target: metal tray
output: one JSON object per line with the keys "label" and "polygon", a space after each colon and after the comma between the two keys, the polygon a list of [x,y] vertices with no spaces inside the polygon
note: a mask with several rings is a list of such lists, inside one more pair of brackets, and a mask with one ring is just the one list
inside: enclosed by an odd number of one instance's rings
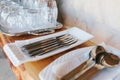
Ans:
{"label": "metal tray", "polygon": [[28,34],[31,35],[40,35],[49,34],[55,32],[56,29],[59,29],[63,27],[64,26],[60,23],[58,21],[55,27],[42,29],[35,30],[31,31],[33,30],[29,31],[22,32],[14,33],[9,33],[7,29],[4,28],[3,30],[3,26],[2,28],[0,24],[0,32],[6,35],[11,36],[15,36],[28,35]]}

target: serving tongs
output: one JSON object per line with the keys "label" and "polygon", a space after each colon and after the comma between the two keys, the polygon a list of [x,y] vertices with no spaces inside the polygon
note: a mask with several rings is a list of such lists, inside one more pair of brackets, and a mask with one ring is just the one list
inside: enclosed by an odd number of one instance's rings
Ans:
{"label": "serving tongs", "polygon": [[69,46],[77,42],[78,40],[71,35],[69,34],[65,34],[55,37],[50,38],[36,42],[26,45],[25,44],[22,48],[22,51],[29,54],[31,56],[36,56],[43,55],[44,54],[55,50],[66,46]]}
{"label": "serving tongs", "polygon": [[63,80],[88,80],[95,74],[99,71],[103,69],[104,68],[113,67],[119,64],[120,60],[120,58],[117,56],[111,53],[106,52],[104,48],[101,46],[97,46],[97,47],[91,50],[89,54],[90,54],[89,57],[90,57],[87,61],[83,63],[79,66],[67,74],[60,79]]}

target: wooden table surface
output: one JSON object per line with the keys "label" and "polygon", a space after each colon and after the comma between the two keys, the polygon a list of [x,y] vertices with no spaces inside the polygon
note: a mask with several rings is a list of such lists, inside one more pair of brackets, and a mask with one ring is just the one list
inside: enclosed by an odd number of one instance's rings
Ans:
{"label": "wooden table surface", "polygon": [[[18,80],[40,80],[38,76],[39,72],[49,64],[57,58],[64,54],[69,52],[70,51],[83,47],[94,45],[95,44],[89,41],[86,42],[76,47],[69,50],[65,51],[53,56],[46,58],[45,59],[32,62],[28,62],[21,65],[17,67],[14,66],[11,62],[7,56],[6,57],[6,58],[8,61],[10,65]],[[21,40],[30,39],[35,37],[39,37],[40,36],[35,36],[27,35],[16,37],[12,37],[5,35],[1,33],[0,36],[0,46],[2,47],[6,44],[12,42],[14,42],[16,40]],[[66,29],[67,28],[62,28],[62,29],[55,31],[57,32],[61,31]]]}

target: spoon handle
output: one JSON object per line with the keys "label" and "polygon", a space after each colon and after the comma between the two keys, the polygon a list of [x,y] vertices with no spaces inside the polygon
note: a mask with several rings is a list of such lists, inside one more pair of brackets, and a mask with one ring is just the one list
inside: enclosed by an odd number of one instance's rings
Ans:
{"label": "spoon handle", "polygon": [[61,80],[75,80],[81,75],[96,64],[95,63],[93,60],[92,62],[90,58],[89,60],[88,60],[80,65],[76,68],[61,78]]}
{"label": "spoon handle", "polygon": [[81,75],[76,79],[74,80],[90,80],[95,74],[101,70],[101,68],[98,68],[96,65],[94,66],[89,69],[84,73]]}

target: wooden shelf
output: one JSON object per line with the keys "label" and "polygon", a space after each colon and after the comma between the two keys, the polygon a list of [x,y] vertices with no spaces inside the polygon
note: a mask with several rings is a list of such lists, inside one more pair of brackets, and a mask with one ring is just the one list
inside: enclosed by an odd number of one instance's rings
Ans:
{"label": "wooden shelf", "polygon": [[[32,62],[28,62],[21,65],[17,67],[14,66],[11,62],[7,56],[6,57],[10,65],[18,80],[40,80],[38,76],[39,72],[53,61],[57,58],[60,57],[60,56],[65,54],[73,50],[83,47],[95,45],[95,44],[89,41],[88,41],[83,44],[69,50],[65,51],[53,56],[46,58],[45,59]],[[0,34],[0,46],[2,47],[6,44],[12,42],[14,42],[16,40],[23,40],[32,38],[36,37],[40,37],[38,36],[34,36],[28,35],[24,36],[14,37],[7,36],[3,34]],[[67,29],[65,27],[60,30],[57,30],[57,32]]]}

